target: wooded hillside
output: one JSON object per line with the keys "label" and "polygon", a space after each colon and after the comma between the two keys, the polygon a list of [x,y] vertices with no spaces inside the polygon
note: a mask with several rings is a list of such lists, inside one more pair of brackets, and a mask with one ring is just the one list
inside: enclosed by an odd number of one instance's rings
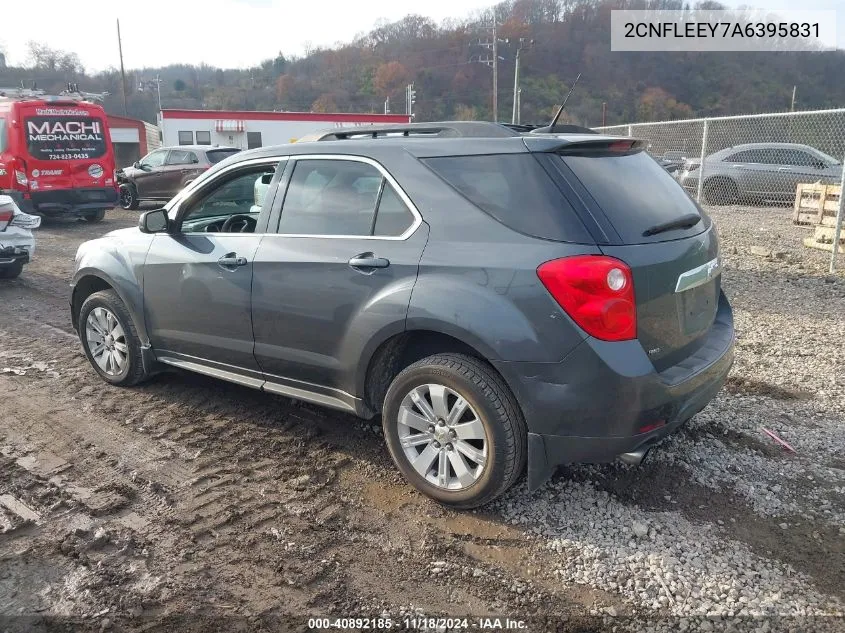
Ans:
{"label": "wooded hillside", "polygon": [[[519,37],[535,42],[522,53],[522,122],[546,122],[579,71],[583,76],[566,109],[571,121],[591,125],[601,124],[602,102],[607,102],[607,123],[788,110],[793,86],[798,85],[798,109],[845,106],[845,82],[838,81],[845,58],[844,51],[812,53],[615,53],[610,51],[610,10],[616,8],[686,8],[680,0],[644,1],[608,0],[508,0],[495,6],[499,38],[509,40],[499,45],[499,120],[511,120],[514,56]],[[413,14],[395,23],[382,24],[340,48],[311,50],[300,58],[288,59],[281,55],[248,70],[179,65],[128,71],[128,114],[154,122],[158,106],[155,85],[149,81],[160,75],[163,107],[381,112],[389,96],[392,112],[405,112],[404,85],[415,82],[417,119],[492,119],[492,69],[478,60],[491,54],[478,43],[491,37],[489,14],[439,24]],[[74,81],[87,91],[110,91],[105,107],[114,114],[123,114],[119,72],[115,70],[88,76],[74,55],[35,44],[27,68],[0,68],[0,86],[35,80],[40,88],[59,90],[65,81]],[[720,8],[716,3],[708,2],[702,8]]]}

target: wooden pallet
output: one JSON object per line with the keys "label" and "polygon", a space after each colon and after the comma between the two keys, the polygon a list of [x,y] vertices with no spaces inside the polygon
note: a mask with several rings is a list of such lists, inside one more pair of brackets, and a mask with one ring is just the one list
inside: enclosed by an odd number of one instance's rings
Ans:
{"label": "wooden pallet", "polygon": [[819,225],[831,227],[835,226],[841,191],[840,185],[826,185],[818,183],[811,184],[797,184],[793,218],[795,224],[811,227]]}
{"label": "wooden pallet", "polygon": [[[823,225],[817,225],[813,236],[805,238],[803,242],[805,246],[823,250],[832,251],[833,243],[835,236],[835,227]],[[845,228],[840,233],[838,253],[845,254]]]}

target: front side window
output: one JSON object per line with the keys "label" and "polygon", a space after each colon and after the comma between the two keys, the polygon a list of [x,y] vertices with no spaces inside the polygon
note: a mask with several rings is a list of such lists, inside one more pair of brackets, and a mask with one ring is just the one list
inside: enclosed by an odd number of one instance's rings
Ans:
{"label": "front side window", "polygon": [[254,232],[271,181],[276,169],[276,163],[254,167],[219,177],[201,193],[199,198],[188,202],[182,221],[181,232],[240,232],[249,233]]}
{"label": "front side window", "polygon": [[211,145],[211,137],[209,131],[196,131],[196,145]]}
{"label": "front side window", "polygon": [[730,155],[726,160],[726,162],[737,163],[764,163],[766,158],[765,157],[762,150],[744,150]]}
{"label": "front side window", "polygon": [[193,136],[193,131],[178,131],[178,139],[179,145],[191,145],[194,143]]}
{"label": "front side window", "polygon": [[293,172],[283,205],[279,233],[291,235],[340,236],[400,236],[413,224],[414,216],[379,170],[368,163],[346,160],[319,159],[298,161]]}
{"label": "front side window", "polygon": [[169,150],[157,150],[147,155],[139,161],[140,164],[149,167],[154,168],[162,166],[165,162]]}

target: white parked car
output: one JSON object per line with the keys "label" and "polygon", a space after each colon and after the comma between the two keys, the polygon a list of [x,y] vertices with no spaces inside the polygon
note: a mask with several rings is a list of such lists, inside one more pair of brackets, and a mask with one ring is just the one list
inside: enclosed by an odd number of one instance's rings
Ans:
{"label": "white parked car", "polygon": [[24,265],[30,261],[34,253],[35,245],[35,240],[32,230],[40,226],[41,217],[22,212],[9,195],[0,195],[0,279],[16,278],[21,273]]}

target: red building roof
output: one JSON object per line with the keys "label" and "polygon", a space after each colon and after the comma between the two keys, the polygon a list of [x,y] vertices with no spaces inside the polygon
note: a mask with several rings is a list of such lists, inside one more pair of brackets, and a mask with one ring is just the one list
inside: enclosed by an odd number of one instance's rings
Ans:
{"label": "red building roof", "polygon": [[162,109],[162,119],[190,119],[235,120],[294,121],[332,122],[349,123],[409,123],[410,117],[406,114],[376,114],[295,112],[217,110]]}

